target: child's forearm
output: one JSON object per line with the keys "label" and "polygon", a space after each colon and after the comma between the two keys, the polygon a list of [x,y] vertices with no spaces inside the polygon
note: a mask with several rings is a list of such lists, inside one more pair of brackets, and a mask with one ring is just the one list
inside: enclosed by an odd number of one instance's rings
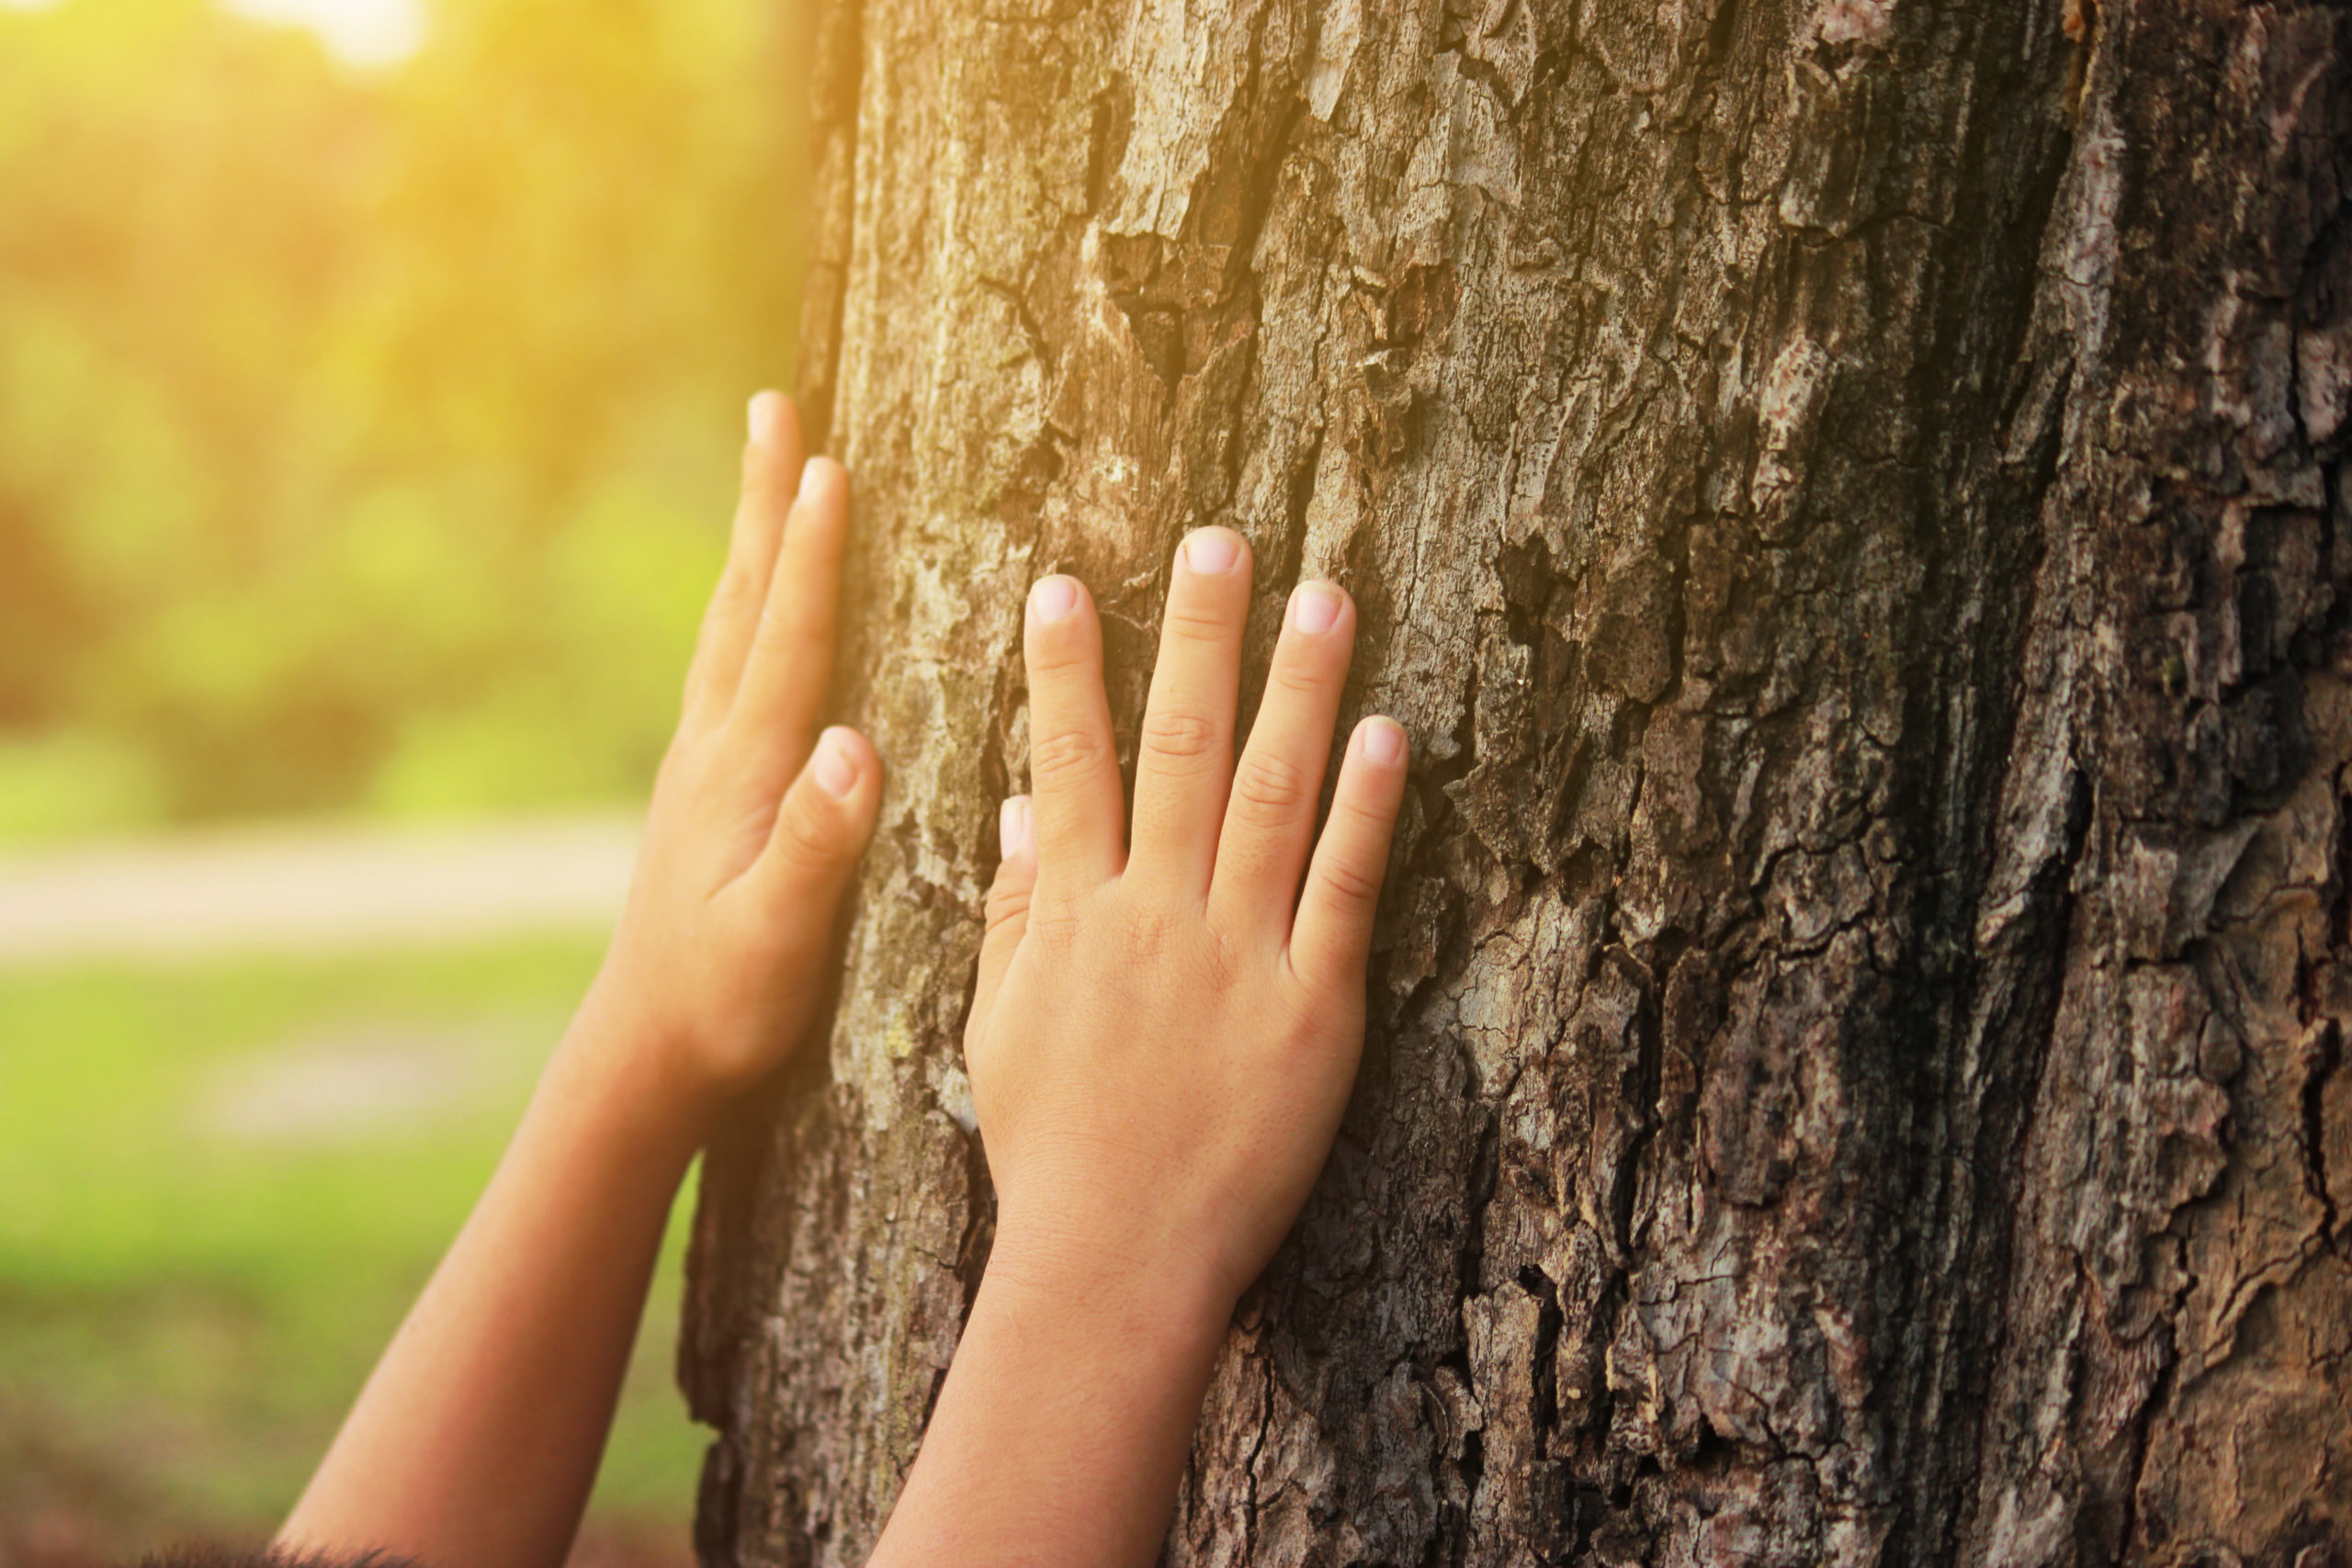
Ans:
{"label": "child's forearm", "polygon": [[840,898],[879,813],[881,761],[854,731],[818,728],[831,657],[833,607],[848,512],[847,475],[825,458],[803,464],[797,416],[778,394],[755,398],[729,564],[708,611],[686,686],[682,722],[660,773],[629,899],[594,989],[548,1071],[492,1185],[379,1367],[282,1535],[287,1544],[347,1552],[386,1550],[450,1568],[553,1568],[565,1557],[593,1482],[672,1201],[713,1108],[772,1071],[809,1031],[823,988]]}
{"label": "child's forearm", "polygon": [[1181,1260],[1115,1257],[1013,1231],[1001,1232],[912,1471],[869,1568],[925,1568],[931,1564],[1112,1564],[1149,1562],[1163,1537],[1202,1400],[1234,1304],[1220,1284]]}
{"label": "child's forearm", "polygon": [[[1374,913],[1407,780],[1407,738],[1391,720],[1366,719],[1346,746],[1325,824],[1317,810],[1349,664],[1355,610],[1335,584],[1296,587],[1247,748],[1232,749],[1252,580],[1246,539],[1207,527],[1179,550],[1137,762],[1131,840],[1102,676],[1101,626],[1081,583],[1057,575],[1035,585],[1024,641],[1035,798],[1008,801],[965,1051],[999,1206],[999,1241],[921,1452],[875,1562],[1139,1567],[1153,1558],[1231,1305],[1297,1215],[1338,1128],[1360,1052]],[[687,683],[684,716],[657,785],[637,879],[597,988],[552,1066],[492,1187],[383,1361],[284,1533],[288,1545],[340,1551],[387,1550],[455,1568],[556,1568],[567,1551],[595,1470],[669,1207],[709,1107],[768,1073],[814,1027],[840,897],[879,814],[881,760],[851,730],[819,730],[848,494],[838,465],[800,462],[792,411],[772,393],[756,400],[732,552]]]}
{"label": "child's forearm", "polygon": [[1103,683],[1101,627],[1081,584],[1048,577],[1033,589],[1024,642],[1035,797],[1006,802],[964,1055],[999,1208],[998,1242],[930,1428],[874,1560],[888,1568],[950,1561],[974,1568],[1144,1568],[1157,1553],[1216,1353],[1238,1293],[1263,1268],[1300,1209],[1335,1136],[1361,1050],[1373,916],[1406,783],[1407,738],[1391,720],[1364,720],[1344,750],[1328,823],[1317,832],[1317,805],[1349,660],[1354,607],[1335,585],[1308,581],[1295,591],[1254,728],[1237,762],[1230,752],[1251,586],[1246,540],[1209,527],[1179,548],[1137,758],[1131,834]]}
{"label": "child's forearm", "polygon": [[383,1359],[280,1537],[286,1544],[339,1552],[378,1550],[465,1568],[552,1568],[564,1561],[598,1464],[672,1201],[697,1143],[695,1111],[630,1066],[633,1044],[592,1000],[565,1038],[488,1190]]}

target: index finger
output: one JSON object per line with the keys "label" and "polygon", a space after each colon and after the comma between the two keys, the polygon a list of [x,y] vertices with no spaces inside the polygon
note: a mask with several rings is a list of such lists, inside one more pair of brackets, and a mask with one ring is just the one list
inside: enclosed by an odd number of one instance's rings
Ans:
{"label": "index finger", "polygon": [[1040,895],[1048,898],[1091,888],[1118,874],[1125,862],[1124,800],[1110,714],[1103,685],[1101,628],[1090,597],[1077,579],[1056,574],[1035,584],[1027,605],[1024,647],[1031,701],[1030,763]]}

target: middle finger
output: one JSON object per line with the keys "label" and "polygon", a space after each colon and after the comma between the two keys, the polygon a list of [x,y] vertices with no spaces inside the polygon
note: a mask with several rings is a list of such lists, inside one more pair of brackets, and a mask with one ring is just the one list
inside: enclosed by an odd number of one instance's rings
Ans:
{"label": "middle finger", "polygon": [[1139,749],[1129,872],[1174,893],[1204,897],[1212,874],[1232,770],[1232,742],[1244,626],[1249,608],[1251,566],[1248,542],[1231,529],[1208,526],[1190,535],[1177,553]]}

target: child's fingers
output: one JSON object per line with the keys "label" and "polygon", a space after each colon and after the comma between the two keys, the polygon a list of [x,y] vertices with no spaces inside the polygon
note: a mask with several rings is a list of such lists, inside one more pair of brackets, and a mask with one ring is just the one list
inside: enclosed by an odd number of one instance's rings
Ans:
{"label": "child's fingers", "polygon": [[872,836],[877,819],[883,776],[882,761],[869,742],[854,730],[837,726],[825,731],[781,802],[768,844],[756,869],[775,897],[828,911],[845,886]]}
{"label": "child's fingers", "polygon": [[1000,822],[1001,862],[987,898],[986,925],[970,1017],[972,1028],[980,1025],[988,1017],[1025,930],[1037,872],[1031,799],[1025,795],[1014,795],[1003,802]]}
{"label": "child's fingers", "polygon": [[821,457],[808,461],[788,519],[766,599],[744,665],[740,690],[728,723],[739,735],[755,795],[780,789],[808,757],[831,670],[840,566],[848,522],[849,499],[847,473],[833,460]]}
{"label": "child's fingers", "polygon": [[1329,817],[1314,855],[1290,942],[1290,967],[1312,987],[1360,987],[1368,958],[1374,916],[1396,820],[1406,784],[1408,744],[1403,729],[1391,719],[1371,716],[1357,726],[1343,761]]}
{"label": "child's fingers", "polygon": [[1138,753],[1129,872],[1189,897],[1205,892],[1216,860],[1217,830],[1229,784],[1237,692],[1251,575],[1249,545],[1236,531],[1209,526],[1192,533],[1177,552]]}
{"label": "child's fingers", "polygon": [[1268,675],[1265,694],[1235,775],[1217,848],[1210,916],[1222,931],[1279,942],[1289,933],[1314,830],[1317,805],[1351,656],[1355,615],[1349,595],[1333,584],[1308,581],[1295,590]]}
{"label": "child's fingers", "polygon": [[802,434],[795,405],[780,392],[763,391],[752,400],[749,412],[750,435],[743,455],[741,495],[733,526],[729,558],[703,623],[686,686],[686,708],[690,718],[721,716],[733,697],[770,583],[787,514],[798,487],[802,463]]}
{"label": "child's fingers", "polygon": [[1100,885],[1118,874],[1124,863],[1124,801],[1109,711],[1103,687],[1101,629],[1089,595],[1077,579],[1057,575],[1042,579],[1031,589],[1023,646],[1031,701],[1030,765],[1040,878],[1051,893],[1073,893]]}

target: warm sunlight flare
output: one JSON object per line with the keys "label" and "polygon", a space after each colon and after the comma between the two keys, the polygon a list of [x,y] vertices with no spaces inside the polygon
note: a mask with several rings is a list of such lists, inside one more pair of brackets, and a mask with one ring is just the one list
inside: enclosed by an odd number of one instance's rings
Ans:
{"label": "warm sunlight flare", "polygon": [[412,55],[422,40],[425,21],[423,0],[229,0],[231,9],[257,18],[304,25],[314,29],[337,55],[356,64],[377,65],[396,62]]}
{"label": "warm sunlight flare", "polygon": [[[222,0],[228,9],[257,19],[311,28],[337,56],[355,65],[376,66],[396,63],[412,57],[422,41],[426,21],[424,0]],[[64,0],[0,0],[0,9],[33,10],[54,7]]]}
{"label": "warm sunlight flare", "polygon": [[[743,398],[791,374],[801,138],[769,68],[794,8],[763,0],[471,0],[427,9],[416,0],[7,0],[0,6],[0,843],[296,810],[436,815],[631,800],[651,777],[722,528]],[[408,56],[395,70],[339,69],[291,20],[320,30],[344,62]]]}

